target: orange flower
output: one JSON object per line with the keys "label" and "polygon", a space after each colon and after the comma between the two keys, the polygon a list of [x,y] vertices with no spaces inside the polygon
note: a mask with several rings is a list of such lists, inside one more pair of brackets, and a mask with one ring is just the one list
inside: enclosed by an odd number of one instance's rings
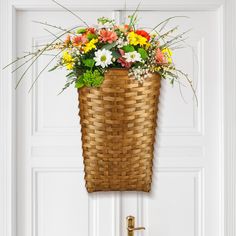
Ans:
{"label": "orange flower", "polygon": [[64,42],[66,45],[69,45],[71,41],[71,36],[68,34]]}
{"label": "orange flower", "polygon": [[113,31],[108,30],[104,29],[103,29],[101,30],[100,31],[100,35],[99,39],[103,42],[106,42],[111,43],[117,40],[118,39],[117,34]]}

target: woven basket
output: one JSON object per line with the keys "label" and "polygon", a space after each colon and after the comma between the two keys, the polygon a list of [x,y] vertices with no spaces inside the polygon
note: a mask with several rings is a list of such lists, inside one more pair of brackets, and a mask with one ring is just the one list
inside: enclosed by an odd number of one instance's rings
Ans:
{"label": "woven basket", "polygon": [[85,87],[78,90],[79,96],[80,120],[82,132],[82,141],[86,186],[88,192],[103,191],[142,191],[149,192],[151,187],[153,154],[154,147],[158,100],[160,91],[160,78],[157,74],[153,74],[141,84],[128,76],[128,70],[124,69],[110,69],[106,72],[104,82],[100,88],[89,88]]}

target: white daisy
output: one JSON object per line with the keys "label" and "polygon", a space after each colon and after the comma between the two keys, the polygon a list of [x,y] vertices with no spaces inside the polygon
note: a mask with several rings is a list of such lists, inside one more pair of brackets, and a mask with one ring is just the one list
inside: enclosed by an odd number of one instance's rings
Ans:
{"label": "white daisy", "polygon": [[107,67],[110,64],[112,64],[112,55],[111,51],[104,49],[100,50],[99,50],[95,52],[95,55],[94,59],[96,62],[95,66],[101,66],[103,68]]}
{"label": "white daisy", "polygon": [[125,54],[123,57],[126,59],[127,62],[134,62],[138,61],[141,62],[142,60],[141,56],[138,52],[135,51],[126,53]]}

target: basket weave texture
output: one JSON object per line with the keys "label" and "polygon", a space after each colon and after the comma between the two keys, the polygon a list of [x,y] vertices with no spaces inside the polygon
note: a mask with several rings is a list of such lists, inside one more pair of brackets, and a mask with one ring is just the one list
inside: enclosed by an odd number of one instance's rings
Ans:
{"label": "basket weave texture", "polygon": [[160,78],[158,74],[153,74],[141,84],[128,76],[128,70],[124,69],[109,69],[105,74],[105,79],[101,87],[97,88],[89,88],[85,87],[78,90],[79,96],[80,119],[82,134],[82,143],[84,163],[86,186],[88,192],[103,191],[140,191],[149,192],[151,188],[153,155],[154,147],[157,113],[160,90]]}

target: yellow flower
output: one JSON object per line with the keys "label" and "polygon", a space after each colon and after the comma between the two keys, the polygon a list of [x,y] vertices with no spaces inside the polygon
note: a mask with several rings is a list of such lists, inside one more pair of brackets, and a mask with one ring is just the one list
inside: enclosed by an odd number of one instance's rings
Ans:
{"label": "yellow flower", "polygon": [[138,45],[142,46],[144,45],[147,44],[147,39],[144,37],[135,33],[136,32],[130,32],[128,35],[129,43],[132,45],[136,45],[140,44]]}
{"label": "yellow flower", "polygon": [[91,50],[96,48],[96,45],[95,45],[98,41],[98,39],[93,39],[85,45],[84,50],[85,53],[89,52]]}
{"label": "yellow flower", "polygon": [[172,61],[172,53],[171,49],[167,48],[164,48],[162,51],[162,52],[165,56],[169,64],[170,63],[171,65]]}
{"label": "yellow flower", "polygon": [[69,70],[73,69],[74,64],[74,60],[70,53],[68,51],[64,51],[63,53],[62,60],[63,58],[63,62],[67,69]]}
{"label": "yellow flower", "polygon": [[66,64],[66,68],[69,70],[72,70],[74,65],[74,64],[75,63],[71,62]]}
{"label": "yellow flower", "polygon": [[64,61],[65,62],[69,62],[73,61],[73,56],[72,58],[71,53],[70,55],[68,51],[64,51],[63,53],[63,57],[62,57]]}
{"label": "yellow flower", "polygon": [[145,47],[146,51],[151,45],[152,44],[148,42],[149,43],[146,43]]}

